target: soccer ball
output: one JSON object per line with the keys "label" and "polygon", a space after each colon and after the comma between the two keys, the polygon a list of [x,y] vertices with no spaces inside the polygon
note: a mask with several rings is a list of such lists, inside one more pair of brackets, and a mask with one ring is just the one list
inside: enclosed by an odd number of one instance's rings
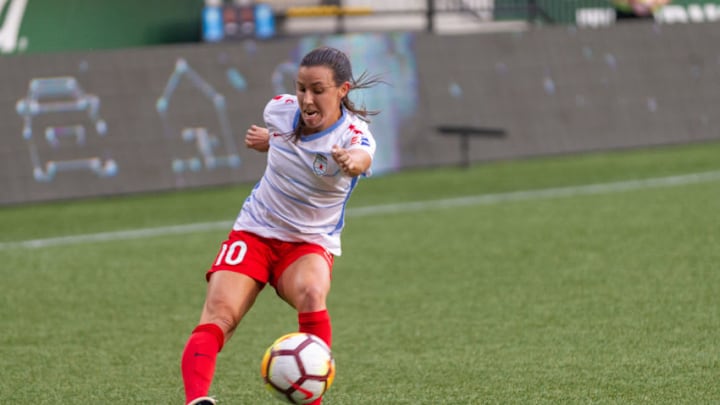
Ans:
{"label": "soccer ball", "polygon": [[329,388],[334,380],[335,372],[335,362],[330,349],[323,340],[314,335],[306,333],[291,333],[278,338],[266,351],[261,362],[261,375],[268,390],[282,400],[294,404],[308,404],[321,397]]}

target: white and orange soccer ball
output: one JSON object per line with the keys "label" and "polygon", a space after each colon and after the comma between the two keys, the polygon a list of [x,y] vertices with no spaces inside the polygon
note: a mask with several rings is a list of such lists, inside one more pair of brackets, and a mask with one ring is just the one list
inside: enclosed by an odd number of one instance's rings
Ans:
{"label": "white and orange soccer ball", "polygon": [[308,404],[321,397],[331,387],[335,374],[335,362],[330,349],[323,340],[316,336],[311,334],[295,332],[279,337],[266,351],[261,362],[261,375],[268,390],[280,399],[293,404]]}

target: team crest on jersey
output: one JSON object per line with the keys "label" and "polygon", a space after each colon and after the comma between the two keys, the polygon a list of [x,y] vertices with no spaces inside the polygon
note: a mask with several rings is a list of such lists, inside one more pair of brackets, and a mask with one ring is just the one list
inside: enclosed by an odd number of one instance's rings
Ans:
{"label": "team crest on jersey", "polygon": [[313,170],[316,175],[321,176],[325,175],[327,173],[328,159],[324,155],[317,153],[313,165]]}

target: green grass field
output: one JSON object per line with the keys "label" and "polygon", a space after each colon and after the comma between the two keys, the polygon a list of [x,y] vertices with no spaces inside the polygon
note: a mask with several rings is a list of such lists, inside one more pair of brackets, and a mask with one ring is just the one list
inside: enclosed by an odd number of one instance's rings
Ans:
{"label": "green grass field", "polygon": [[[622,190],[613,185],[590,193],[585,186],[720,171],[720,143],[482,164],[467,170],[452,168],[412,171],[363,180],[350,201],[343,256],[337,259],[330,301],[338,375],[325,404],[703,404],[720,402],[720,175],[700,181],[668,184],[634,183]],[[0,208],[0,404],[183,404],[179,361],[184,344],[198,317],[205,290],[204,275],[250,187],[237,187]],[[264,350],[277,336],[297,329],[294,312],[267,288],[219,357],[212,393],[223,404],[276,404],[260,383],[259,365]],[[180,225],[225,220],[229,226],[181,234],[91,242],[71,242],[39,248],[22,247],[17,241]],[[452,206],[454,197],[491,195]],[[390,211],[387,204],[412,204],[407,212]]]}

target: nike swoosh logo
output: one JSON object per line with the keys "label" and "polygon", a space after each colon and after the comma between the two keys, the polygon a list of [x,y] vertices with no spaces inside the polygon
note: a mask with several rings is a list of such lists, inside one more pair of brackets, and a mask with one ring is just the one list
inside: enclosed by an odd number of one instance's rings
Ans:
{"label": "nike swoosh logo", "polygon": [[304,395],[305,395],[305,400],[309,399],[313,397],[313,393],[312,392],[308,390],[303,388],[294,382],[286,378],[289,384],[290,383],[292,388],[300,392]]}
{"label": "nike swoosh logo", "polygon": [[210,355],[202,353],[196,352],[194,353],[194,357],[204,357],[213,358]]}

